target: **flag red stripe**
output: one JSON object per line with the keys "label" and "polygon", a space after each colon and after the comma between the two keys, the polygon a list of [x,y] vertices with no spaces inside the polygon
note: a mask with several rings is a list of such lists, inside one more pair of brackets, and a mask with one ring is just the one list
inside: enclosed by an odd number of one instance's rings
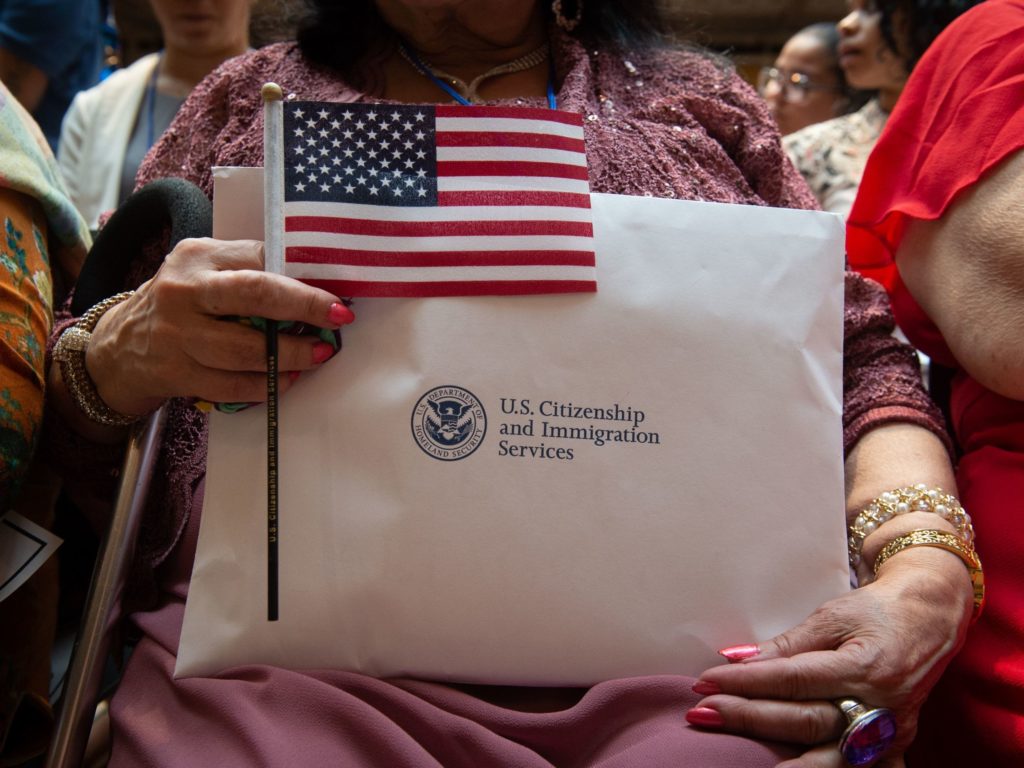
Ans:
{"label": "flag red stripe", "polygon": [[419,222],[385,221],[324,216],[290,216],[285,219],[285,232],[327,232],[331,233],[391,237],[508,236],[527,236],[532,235],[593,237],[593,228],[591,222],[549,221],[491,221]]}
{"label": "flag red stripe", "polygon": [[481,132],[445,131],[436,133],[436,146],[441,147],[521,147],[564,150],[585,153],[585,144],[583,140],[554,135],[530,133],[506,132]]}
{"label": "flag red stripe", "polygon": [[474,266],[566,266],[595,267],[594,251],[542,250],[520,251],[488,251],[398,252],[350,249],[294,246],[286,249],[286,259],[288,263],[328,264],[341,264],[363,267],[451,267]]}
{"label": "flag red stripe", "polygon": [[582,193],[533,191],[487,191],[483,192],[473,191],[439,191],[437,196],[438,206],[545,206],[590,208],[590,196]]}
{"label": "flag red stripe", "polygon": [[582,127],[583,123],[581,114],[543,108],[509,107],[491,107],[475,105],[470,107],[455,105],[440,105],[435,107],[436,118],[503,118],[541,120]]}
{"label": "flag red stripe", "polygon": [[498,176],[521,177],[549,177],[574,179],[588,181],[588,169],[584,166],[575,166],[558,163],[518,161],[437,161],[437,175],[450,177],[459,176],[474,176],[491,177]]}
{"label": "flag red stripe", "polygon": [[595,281],[477,281],[453,282],[385,282],[323,280],[303,279],[305,283],[321,288],[337,296],[344,297],[348,296],[394,298],[441,297],[489,295],[523,295],[565,293],[592,293],[598,289]]}

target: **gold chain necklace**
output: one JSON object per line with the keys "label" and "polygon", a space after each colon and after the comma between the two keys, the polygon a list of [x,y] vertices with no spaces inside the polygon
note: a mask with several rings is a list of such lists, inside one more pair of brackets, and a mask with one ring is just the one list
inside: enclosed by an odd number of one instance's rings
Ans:
{"label": "gold chain necklace", "polygon": [[452,85],[468,103],[478,99],[477,89],[480,83],[494,76],[527,70],[537,66],[548,59],[548,45],[545,44],[522,56],[506,63],[493,67],[475,78],[468,84],[462,79],[438,69],[419,57],[403,43],[399,43],[399,50],[403,58],[420,73],[435,80],[442,80]]}

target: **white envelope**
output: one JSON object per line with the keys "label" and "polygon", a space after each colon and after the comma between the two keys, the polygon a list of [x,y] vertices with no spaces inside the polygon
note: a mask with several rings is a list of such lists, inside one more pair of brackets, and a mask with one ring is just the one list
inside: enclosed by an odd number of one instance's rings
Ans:
{"label": "white envelope", "polygon": [[[594,295],[357,300],[341,353],[314,373],[304,375],[280,403],[280,621],[266,621],[266,408],[212,416],[203,519],[176,670],[178,676],[208,675],[238,664],[262,663],[294,668],[342,668],[378,675],[526,685],[585,685],[610,678],[661,673],[696,674],[719,661],[717,647],[763,640],[803,620],[816,606],[850,588],[845,546],[841,415],[843,228],[839,217],[824,213],[595,194],[593,201],[599,288]],[[260,170],[222,169],[217,172],[215,232],[219,238],[262,237]]]}

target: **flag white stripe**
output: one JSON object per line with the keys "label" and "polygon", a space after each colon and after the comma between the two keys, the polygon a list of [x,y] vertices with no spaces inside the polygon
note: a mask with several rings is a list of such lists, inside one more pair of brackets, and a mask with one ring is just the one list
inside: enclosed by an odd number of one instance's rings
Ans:
{"label": "flag white stripe", "polygon": [[514,161],[556,163],[586,167],[587,163],[585,155],[576,151],[528,147],[452,147],[442,146],[437,148],[437,160],[442,161]]}
{"label": "flag white stripe", "polygon": [[294,247],[329,248],[391,252],[445,252],[490,250],[499,251],[567,250],[574,251],[594,251],[593,238],[568,236],[493,236],[489,235],[473,236],[462,235],[453,237],[441,236],[428,237],[359,235],[319,232],[285,232],[285,249]]}
{"label": "flag white stripe", "polygon": [[554,121],[516,118],[498,118],[492,117],[482,118],[466,117],[462,118],[450,117],[437,117],[436,122],[436,133],[449,132],[496,132],[531,133],[553,135],[582,140],[584,136],[583,127]]}
{"label": "flag white stripe", "polygon": [[409,222],[506,221],[560,221],[589,222],[593,219],[591,209],[560,206],[463,206],[417,207],[383,206],[335,202],[297,201],[284,204],[285,216],[322,216],[366,220]]}
{"label": "flag white stripe", "polygon": [[568,192],[590,195],[589,182],[584,180],[550,177],[523,177],[441,176],[438,180],[438,192],[459,191],[539,191]]}
{"label": "flag white stripe", "polygon": [[466,267],[359,267],[347,265],[335,265],[287,263],[285,275],[298,279],[343,280],[378,282],[454,282],[477,281],[531,281],[554,280],[593,281],[597,278],[595,267],[563,266]]}

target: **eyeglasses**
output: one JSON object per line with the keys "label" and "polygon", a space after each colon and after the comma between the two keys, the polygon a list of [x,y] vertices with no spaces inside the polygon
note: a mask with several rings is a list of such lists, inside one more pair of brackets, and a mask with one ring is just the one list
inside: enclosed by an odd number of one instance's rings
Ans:
{"label": "eyeglasses", "polygon": [[837,86],[814,83],[807,74],[799,72],[789,72],[773,67],[764,67],[759,71],[758,90],[761,95],[765,96],[770,85],[778,88],[784,99],[792,103],[799,103],[804,101],[812,91],[828,91],[835,92],[839,90]]}

